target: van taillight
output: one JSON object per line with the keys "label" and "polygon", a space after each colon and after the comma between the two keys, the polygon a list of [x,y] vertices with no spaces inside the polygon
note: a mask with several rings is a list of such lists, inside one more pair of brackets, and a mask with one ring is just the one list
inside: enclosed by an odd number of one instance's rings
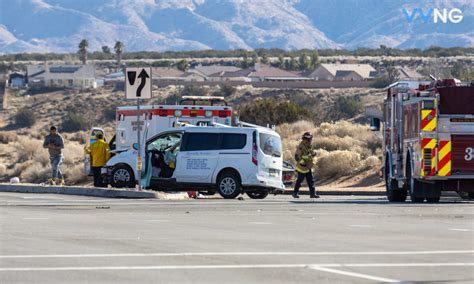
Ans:
{"label": "van taillight", "polygon": [[253,131],[252,138],[252,162],[253,164],[258,165],[257,155],[258,153],[257,141],[256,140],[257,132],[255,131]]}
{"label": "van taillight", "polygon": [[252,162],[253,164],[258,165],[257,155],[258,151],[258,149],[256,143],[253,143],[252,152]]}

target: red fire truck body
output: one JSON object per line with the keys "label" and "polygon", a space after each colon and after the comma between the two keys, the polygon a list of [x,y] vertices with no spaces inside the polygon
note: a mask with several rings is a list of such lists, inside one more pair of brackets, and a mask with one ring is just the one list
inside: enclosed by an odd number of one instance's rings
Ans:
{"label": "red fire truck body", "polygon": [[442,191],[452,191],[465,192],[472,196],[474,192],[474,85],[464,86],[457,79],[449,79],[430,82],[412,81],[401,81],[389,86],[384,105],[383,120],[384,177],[386,182],[387,196],[390,202],[404,202],[409,193],[413,202],[438,202]]}

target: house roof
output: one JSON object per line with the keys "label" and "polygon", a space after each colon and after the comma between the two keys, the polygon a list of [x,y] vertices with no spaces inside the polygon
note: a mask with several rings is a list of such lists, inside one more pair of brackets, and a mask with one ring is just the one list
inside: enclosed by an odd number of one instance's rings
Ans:
{"label": "house roof", "polygon": [[208,66],[197,66],[193,69],[192,70],[199,72],[204,75],[209,77],[211,75],[220,72],[234,72],[242,69],[234,66],[210,65]]}
{"label": "house roof", "polygon": [[396,66],[398,67],[394,67],[399,71],[399,78],[402,79],[421,79],[425,77],[425,76],[422,75],[415,70],[410,68],[401,66]]}
{"label": "house roof", "polygon": [[49,72],[52,73],[74,73],[78,71],[82,66],[52,66],[50,67],[49,68]]}
{"label": "house roof", "polygon": [[16,78],[24,78],[25,76],[26,75],[22,72],[13,72],[9,74],[9,78],[11,79]]}
{"label": "house roof", "polygon": [[296,73],[296,72],[287,71],[282,69],[273,67],[265,64],[257,64],[256,65],[253,69],[253,70],[249,76],[250,77],[274,77],[272,78],[279,77],[291,78],[294,77],[301,77],[301,75]]}
{"label": "house roof", "polygon": [[229,78],[234,77],[247,77],[252,73],[254,69],[252,68],[247,68],[245,69],[241,69],[237,71],[229,72],[220,72],[213,74],[210,75],[210,77],[225,77]]}
{"label": "house roof", "polygon": [[327,70],[332,76],[336,76],[337,71],[353,71],[360,75],[363,78],[370,78],[371,72],[376,71],[371,65],[367,64],[321,64],[319,68],[323,68]]}
{"label": "house roof", "polygon": [[52,74],[73,74],[78,72],[82,75],[90,76],[91,77],[95,77],[95,67],[92,65],[46,65],[28,65],[27,67],[28,73],[28,77],[31,78],[45,73]]}
{"label": "house roof", "polygon": [[351,74],[355,74],[359,76],[360,78],[360,75],[356,72],[352,70],[338,70],[336,73],[335,77],[345,77],[350,75]]}
{"label": "house roof", "polygon": [[185,72],[182,71],[176,68],[164,67],[153,67],[152,70],[152,76],[153,78],[162,77],[181,77]]}

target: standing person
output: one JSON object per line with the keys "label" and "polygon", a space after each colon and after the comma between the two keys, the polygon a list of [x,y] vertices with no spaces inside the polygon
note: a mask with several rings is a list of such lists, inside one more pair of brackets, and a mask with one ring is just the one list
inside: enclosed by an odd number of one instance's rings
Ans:
{"label": "standing person", "polygon": [[312,172],[312,168],[314,164],[313,160],[314,158],[314,150],[311,143],[312,141],[312,134],[306,131],[302,137],[302,141],[298,146],[295,152],[296,167],[295,168],[298,174],[294,189],[293,196],[295,198],[299,198],[299,189],[305,177],[309,188],[310,198],[319,198],[319,195],[316,194],[314,178]]}
{"label": "standing person", "polygon": [[91,157],[91,168],[93,173],[94,179],[94,187],[102,187],[104,186],[101,174],[101,170],[102,168],[110,158],[110,149],[108,144],[109,143],[105,142],[102,132],[96,135],[96,140],[87,150]]}
{"label": "standing person", "polygon": [[50,156],[50,160],[52,168],[52,177],[49,184],[56,185],[64,185],[64,181],[62,173],[60,169],[60,165],[64,159],[62,152],[62,149],[64,149],[64,141],[62,136],[57,132],[57,127],[53,125],[50,128],[50,134],[45,137],[43,145],[44,148],[47,148]]}

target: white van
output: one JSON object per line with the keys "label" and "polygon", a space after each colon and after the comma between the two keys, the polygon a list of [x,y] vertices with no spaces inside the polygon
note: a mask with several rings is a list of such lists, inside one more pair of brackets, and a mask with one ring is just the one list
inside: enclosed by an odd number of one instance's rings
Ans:
{"label": "white van", "polygon": [[[169,130],[159,134],[147,140],[142,154],[143,158],[141,185],[146,188],[169,191],[184,191],[195,190],[204,191],[210,194],[217,192],[224,198],[234,198],[244,191],[252,198],[265,198],[269,192],[284,190],[282,179],[282,146],[280,136],[272,129],[260,127],[198,127],[188,126]],[[115,156],[109,160],[103,172],[114,187],[131,187],[135,185],[137,157],[137,149],[132,149]]]}

